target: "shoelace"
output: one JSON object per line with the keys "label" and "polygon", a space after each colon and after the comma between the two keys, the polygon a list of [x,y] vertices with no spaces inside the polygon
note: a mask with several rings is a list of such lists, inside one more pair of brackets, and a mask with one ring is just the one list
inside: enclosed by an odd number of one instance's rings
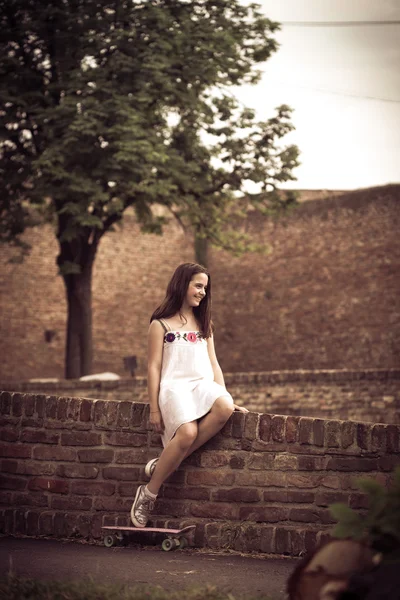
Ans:
{"label": "shoelace", "polygon": [[154,508],[154,502],[152,499],[145,497],[142,501],[141,506],[139,510],[142,511],[152,511]]}

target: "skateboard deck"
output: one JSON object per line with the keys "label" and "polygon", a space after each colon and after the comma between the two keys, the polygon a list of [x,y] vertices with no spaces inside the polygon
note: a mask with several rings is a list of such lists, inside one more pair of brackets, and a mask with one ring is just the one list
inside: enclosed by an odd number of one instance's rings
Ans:
{"label": "skateboard deck", "polygon": [[103,526],[102,529],[104,533],[103,541],[105,546],[110,547],[120,544],[122,545],[130,535],[140,533],[158,533],[163,534],[166,536],[161,545],[161,548],[165,551],[175,550],[177,548],[185,548],[188,544],[186,534],[195,529],[196,525],[190,525],[180,529],[172,528],[163,528],[147,527],[143,528],[119,526]]}

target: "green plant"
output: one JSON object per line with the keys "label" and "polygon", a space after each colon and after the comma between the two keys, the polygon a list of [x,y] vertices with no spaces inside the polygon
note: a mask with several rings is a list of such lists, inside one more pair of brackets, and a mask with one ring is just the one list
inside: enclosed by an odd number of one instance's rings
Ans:
{"label": "green plant", "polygon": [[360,478],[357,482],[358,488],[368,496],[368,509],[360,513],[342,503],[337,503],[330,506],[331,515],[338,521],[332,532],[333,537],[340,538],[349,538],[366,543],[375,550],[382,553],[385,557],[400,557],[400,466],[395,469],[393,484],[387,488],[370,478]]}

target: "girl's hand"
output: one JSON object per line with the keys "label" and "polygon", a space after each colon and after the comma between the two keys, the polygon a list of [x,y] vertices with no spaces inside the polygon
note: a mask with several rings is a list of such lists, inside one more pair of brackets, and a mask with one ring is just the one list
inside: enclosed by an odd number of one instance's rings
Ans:
{"label": "girl's hand", "polygon": [[244,413],[248,413],[250,411],[247,408],[234,404],[234,409],[237,411]]}
{"label": "girl's hand", "polygon": [[155,432],[160,433],[164,432],[164,426],[162,418],[161,413],[160,411],[151,411],[149,421]]}

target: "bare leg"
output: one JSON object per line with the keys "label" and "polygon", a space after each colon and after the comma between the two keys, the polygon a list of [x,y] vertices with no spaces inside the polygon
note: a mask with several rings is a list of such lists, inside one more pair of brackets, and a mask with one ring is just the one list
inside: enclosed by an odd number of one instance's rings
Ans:
{"label": "bare leg", "polygon": [[221,430],[232,414],[234,410],[233,403],[230,398],[226,396],[222,396],[215,401],[210,412],[202,419],[198,425],[198,433],[196,438],[188,449],[184,457],[186,458]]}
{"label": "bare leg", "polygon": [[181,425],[172,439],[163,450],[158,461],[150,481],[147,485],[147,489],[154,494],[158,494],[160,487],[168,477],[177,469],[191,447],[198,434],[198,423],[195,421]]}

